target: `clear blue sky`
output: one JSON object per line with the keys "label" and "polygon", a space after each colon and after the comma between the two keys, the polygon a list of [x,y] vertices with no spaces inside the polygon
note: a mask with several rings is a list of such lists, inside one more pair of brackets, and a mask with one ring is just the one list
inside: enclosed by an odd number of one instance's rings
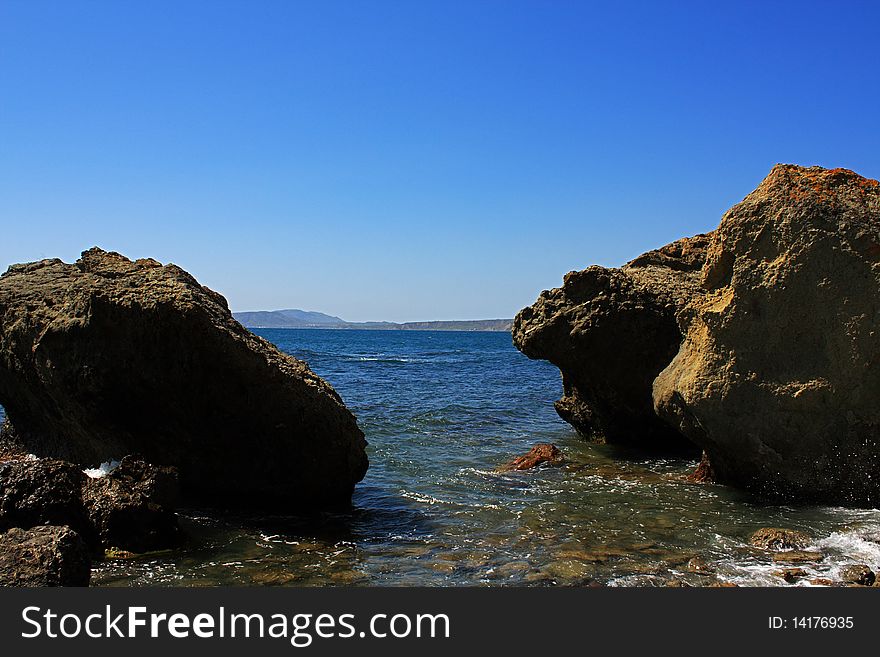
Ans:
{"label": "clear blue sky", "polygon": [[235,311],[295,307],[325,311],[352,320],[430,320],[511,316],[570,270],[596,263],[613,266],[673,239],[714,228],[724,210],[750,192],[776,161],[847,167],[880,178],[880,2],[698,2],[424,1],[56,2],[0,0],[0,265],[55,256],[71,261],[90,245],[181,265],[227,298]]}

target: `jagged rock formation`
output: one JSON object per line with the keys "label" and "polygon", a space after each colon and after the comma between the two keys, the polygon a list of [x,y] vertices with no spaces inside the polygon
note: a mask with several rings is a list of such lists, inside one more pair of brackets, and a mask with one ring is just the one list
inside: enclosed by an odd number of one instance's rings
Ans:
{"label": "jagged rock formation", "polygon": [[128,456],[106,476],[90,479],[83,489],[83,501],[88,517],[104,549],[115,548],[137,553],[173,547],[180,543],[180,532],[175,511],[178,493],[178,476],[175,468],[152,466],[135,457]]}
{"label": "jagged rock formation", "polygon": [[55,586],[87,586],[90,579],[91,562],[88,548],[79,535],[68,527],[48,525],[27,529],[13,528],[0,534],[0,586],[36,587]]}
{"label": "jagged rock formation", "polygon": [[179,543],[180,532],[175,511],[177,492],[177,473],[173,468],[152,466],[135,457],[127,457],[107,475],[97,478],[88,477],[77,465],[53,459],[40,459],[14,454],[0,457],[0,531],[14,528],[28,529],[43,525],[68,526],[76,532],[97,556],[110,547],[137,553],[174,547]]}
{"label": "jagged rock formation", "polygon": [[364,439],[355,419],[332,388],[303,364],[243,328],[232,316],[223,297],[203,286],[181,268],[147,259],[135,261],[94,248],[73,265],[56,259],[12,266],[0,279],[0,401],[15,426],[16,439],[27,451],[90,466],[136,452],[152,463],[175,466],[180,472],[182,492],[189,499],[216,505],[256,505],[262,508],[315,508],[348,506],[354,484],[362,478],[367,468]]}
{"label": "jagged rock formation", "polygon": [[20,458],[0,463],[0,531],[15,527],[27,529],[38,525],[58,525],[70,526],[88,540],[92,535],[82,502],[82,490],[88,477],[79,468],[69,463],[52,459],[36,460]]}
{"label": "jagged rock formation", "polygon": [[662,450],[693,449],[693,445],[660,419],[654,412],[652,397],[652,381],[674,356],[683,338],[675,314],[692,298],[702,293],[698,284],[710,236],[697,235],[644,254],[619,269],[609,269],[597,266],[567,274],[561,288],[543,292],[533,305],[521,311],[514,320],[513,343],[530,358],[547,360],[559,367],[563,378],[563,396],[556,404],[557,412],[584,436],[595,441],[633,445]]}
{"label": "jagged rock formation", "polygon": [[707,294],[693,298],[680,317],[686,338],[677,355],[654,382],[654,400],[659,415],[705,449],[717,479],[772,497],[808,501],[876,505],[880,499],[880,282],[880,184],[847,170],[777,165],[755,191],[726,213],[713,235],[701,280]]}
{"label": "jagged rock formation", "polygon": [[566,275],[564,287],[545,293],[515,319],[514,342],[530,357],[549,359],[562,370],[565,394],[556,407],[583,434],[599,433],[607,441],[667,445],[684,436],[705,451],[698,476],[743,487],[770,498],[876,506],[880,498],[880,374],[880,184],[847,170],[777,165],[755,191],[724,215],[718,230],[644,255],[616,271],[597,267]]}

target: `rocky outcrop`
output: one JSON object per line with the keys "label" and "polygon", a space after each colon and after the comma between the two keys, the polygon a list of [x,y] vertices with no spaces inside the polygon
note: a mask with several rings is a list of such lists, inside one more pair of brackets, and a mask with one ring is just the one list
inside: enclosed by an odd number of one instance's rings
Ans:
{"label": "rocky outcrop", "polygon": [[104,549],[113,548],[138,553],[173,547],[180,542],[180,531],[175,511],[178,493],[178,481],[177,472],[174,468],[152,466],[133,456],[128,456],[106,476],[89,479],[83,490],[83,501],[90,523],[94,528]]}
{"label": "rocky outcrop", "polygon": [[652,384],[655,378],[672,360],[683,339],[675,314],[701,292],[699,283],[710,235],[698,235],[647,253],[618,269],[608,269],[597,266],[566,274],[562,288],[543,292],[533,305],[521,311],[514,320],[513,343],[530,358],[548,360],[561,370],[563,382],[563,397],[555,404],[559,415],[586,437],[596,441],[640,446],[659,450],[680,449],[693,450],[693,444],[655,415],[652,397]]}
{"label": "rocky outcrop", "polygon": [[173,468],[152,466],[135,457],[127,457],[107,475],[95,478],[87,477],[79,467],[68,462],[17,455],[0,461],[0,531],[15,527],[27,529],[42,525],[68,526],[75,530],[96,555],[111,547],[137,553],[174,547],[181,541],[176,512],[177,472]]}
{"label": "rocky outcrop", "polygon": [[38,587],[51,586],[88,586],[91,563],[88,548],[79,535],[68,527],[50,526],[41,526],[26,530],[14,528],[0,534],[0,586]]}
{"label": "rocky outcrop", "polygon": [[566,275],[563,287],[545,293],[514,320],[514,342],[528,357],[548,359],[562,370],[564,393],[556,409],[583,434],[610,442],[665,447],[686,439],[705,452],[697,478],[731,484],[777,499],[877,506],[880,495],[880,329],[880,184],[847,170],[777,165],[754,192],[725,214],[717,230],[645,254],[618,270],[595,267]]}
{"label": "rocky outcrop", "polygon": [[348,506],[354,485],[368,468],[363,434],[336,392],[304,363],[286,355],[234,321],[223,297],[203,286],[181,268],[148,260],[131,261],[120,255],[91,248],[73,265],[55,259],[13,266],[0,278],[0,401],[13,421],[17,438],[27,451],[90,466],[131,453],[141,454],[149,462],[179,468],[182,492],[188,500],[218,505],[251,505],[286,509]]}
{"label": "rocky outcrop", "polygon": [[692,297],[679,316],[685,339],[678,353],[653,383],[654,404],[659,415],[706,451],[716,479],[775,498],[876,506],[880,500],[880,293],[880,184],[847,170],[778,165],[751,195],[726,213],[711,240],[701,278],[705,294]]}

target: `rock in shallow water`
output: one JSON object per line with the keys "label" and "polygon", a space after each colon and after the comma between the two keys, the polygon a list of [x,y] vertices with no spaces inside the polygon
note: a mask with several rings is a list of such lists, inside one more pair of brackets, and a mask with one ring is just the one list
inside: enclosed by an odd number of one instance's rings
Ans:
{"label": "rock in shallow water", "polygon": [[652,400],[652,381],[678,351],[682,336],[676,320],[676,312],[694,296],[700,294],[699,273],[704,261],[709,235],[698,235],[645,254],[619,269],[608,269],[597,266],[567,274],[561,288],[543,292],[533,305],[521,311],[514,320],[513,342],[527,357],[547,360],[560,368],[563,380],[563,397],[556,404],[557,412],[584,436],[597,441],[633,445],[660,450],[681,449],[695,450],[692,444],[656,416]]}
{"label": "rock in shallow water", "polygon": [[865,586],[872,586],[875,582],[875,573],[866,565],[860,564],[844,566],[840,571],[840,578],[844,583],[855,584]]}
{"label": "rock in shallow water", "polygon": [[725,214],[718,229],[712,235],[701,281],[706,294],[693,297],[679,316],[686,337],[677,355],[654,382],[654,403],[659,414],[706,451],[717,481],[749,489],[769,497],[806,501],[869,505],[880,503],[880,284],[880,184],[844,169],[777,165],[754,192]]}
{"label": "rock in shallow water", "polygon": [[566,275],[563,287],[546,293],[517,316],[513,330],[514,344],[530,357],[546,359],[561,368],[564,392],[556,410],[584,435],[609,442],[668,448],[691,441],[706,454],[699,473],[771,498],[807,502],[876,506],[880,501],[880,325],[880,184],[844,169],[777,165],[754,192],[724,215],[718,230],[650,252],[619,269],[595,267]]}
{"label": "rock in shallow water", "polygon": [[808,572],[801,568],[786,568],[779,571],[774,571],[774,574],[789,583],[793,583],[809,575]]}
{"label": "rock in shallow water", "polygon": [[173,547],[180,543],[180,532],[175,511],[178,492],[177,472],[174,468],[152,466],[135,457],[128,456],[106,476],[89,480],[83,488],[83,500],[89,519],[105,549],[114,549],[138,553]]}
{"label": "rock in shallow water", "polygon": [[540,443],[531,448],[531,450],[525,454],[514,459],[510,462],[498,468],[499,472],[517,471],[535,468],[544,465],[561,465],[564,461],[564,457],[562,453],[554,444],[546,443]]}
{"label": "rock in shallow water", "polygon": [[190,500],[218,505],[257,506],[263,509],[346,507],[354,486],[366,472],[365,441],[355,419],[332,388],[302,362],[284,354],[234,321],[223,297],[203,286],[181,268],[148,260],[134,261],[96,248],[85,252],[76,264],[66,264],[57,259],[12,266],[0,279],[0,401],[14,423],[18,441],[29,451],[89,466],[131,453],[141,454],[150,462],[179,468],[183,493]]}
{"label": "rock in shallow water", "polygon": [[68,527],[50,526],[41,526],[30,529],[14,528],[0,534],[0,586],[40,587],[45,586],[88,586],[91,563],[88,548],[79,535]]}
{"label": "rock in shallow water", "polygon": [[802,550],[809,546],[812,542],[812,538],[804,532],[789,529],[765,527],[754,532],[749,539],[750,544],[756,547],[771,550]]}
{"label": "rock in shallow water", "polygon": [[58,460],[19,458],[0,464],[0,531],[13,527],[26,529],[42,525],[69,526],[77,532],[95,554],[109,548],[118,548],[134,552],[141,552],[174,547],[179,543],[180,535],[175,511],[177,492],[177,473],[173,468],[152,466],[135,457],[125,457],[119,466],[107,475],[99,478],[88,478],[76,465]]}

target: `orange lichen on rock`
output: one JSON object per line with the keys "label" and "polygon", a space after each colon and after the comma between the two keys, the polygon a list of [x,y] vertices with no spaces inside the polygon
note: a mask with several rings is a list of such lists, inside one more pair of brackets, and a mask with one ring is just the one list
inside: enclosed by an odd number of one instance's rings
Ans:
{"label": "orange lichen on rock", "polygon": [[815,201],[822,203],[833,203],[836,199],[836,189],[844,185],[852,190],[864,193],[878,191],[880,184],[877,180],[866,178],[846,168],[823,169],[822,167],[801,167],[794,165],[777,164],[765,182],[778,185],[780,175],[786,176],[786,181],[792,185],[789,190],[789,198],[795,201],[804,201],[812,191]]}

